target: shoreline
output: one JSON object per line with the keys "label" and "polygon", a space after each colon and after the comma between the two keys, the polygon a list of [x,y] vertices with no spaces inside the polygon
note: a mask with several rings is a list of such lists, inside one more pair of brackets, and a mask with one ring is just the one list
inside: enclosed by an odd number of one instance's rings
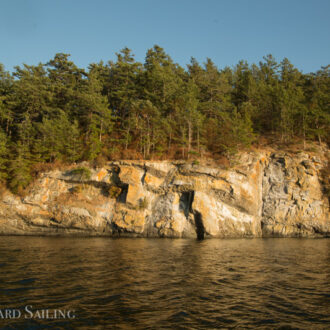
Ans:
{"label": "shoreline", "polygon": [[0,201],[0,235],[31,236],[108,237],[129,237],[210,238],[295,237],[330,237],[329,198],[323,185],[322,171],[328,165],[326,156],[305,153],[291,154],[279,151],[275,152],[261,150],[257,152],[243,152],[237,156],[232,167],[211,166],[182,162],[160,161],[120,161],[109,162],[101,168],[95,168],[86,163],[77,164],[68,170],[54,170],[42,173],[24,197],[15,196],[8,191],[4,192]]}

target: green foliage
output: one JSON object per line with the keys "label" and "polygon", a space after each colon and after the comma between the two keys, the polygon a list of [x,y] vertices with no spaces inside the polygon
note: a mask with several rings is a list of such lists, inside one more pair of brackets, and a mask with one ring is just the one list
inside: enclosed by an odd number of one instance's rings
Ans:
{"label": "green foliage", "polygon": [[7,159],[8,155],[7,144],[7,137],[5,133],[0,129],[0,182],[5,180],[4,179],[7,177],[6,168],[7,170],[7,164],[8,160]]}
{"label": "green foliage", "polygon": [[92,174],[90,170],[91,169],[89,169],[85,167],[78,167],[80,168],[76,168],[70,171],[70,175],[77,179],[77,180],[82,181],[86,181],[90,179]]}
{"label": "green foliage", "polygon": [[29,153],[27,147],[19,141],[15,146],[13,153],[13,158],[9,162],[8,172],[9,178],[9,186],[12,191],[16,193],[21,193],[29,184],[32,181],[31,170],[30,166],[31,162],[29,158]]}
{"label": "green foliage", "polygon": [[40,161],[52,161],[56,159],[67,160],[71,162],[78,160],[81,156],[80,151],[83,147],[79,138],[79,130],[77,120],[71,123],[67,114],[60,110],[54,117],[44,117],[42,122],[36,124],[35,126],[38,132],[38,136],[34,142],[34,150]]}
{"label": "green foliage", "polygon": [[[147,51],[144,63],[136,62],[130,49],[124,48],[117,55],[116,61],[92,63],[87,70],[77,67],[70,59],[70,55],[58,53],[47,64],[17,66],[11,75],[0,63],[0,181],[6,181],[13,191],[25,190],[31,180],[31,167],[36,163],[92,161],[114,157],[138,158],[169,157],[195,158],[205,152],[229,154],[250,146],[257,137],[270,134],[283,142],[288,142],[296,138],[330,143],[330,66],[323,67],[315,73],[304,74],[298,70],[285,58],[279,63],[269,54],[258,64],[249,65],[246,61],[241,61],[233,68],[226,67],[221,70],[209,59],[201,65],[193,57],[186,70],[172,60],[160,46],[156,45]],[[88,180],[87,171],[76,171],[79,180]],[[116,195],[116,191],[108,193]]]}

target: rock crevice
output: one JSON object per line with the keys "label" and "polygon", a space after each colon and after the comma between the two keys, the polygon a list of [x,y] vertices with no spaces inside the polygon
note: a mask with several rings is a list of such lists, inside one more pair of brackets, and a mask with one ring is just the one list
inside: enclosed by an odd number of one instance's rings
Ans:
{"label": "rock crevice", "polygon": [[52,171],[41,175],[25,198],[20,198],[8,192],[3,193],[0,203],[0,234],[36,235],[128,236],[133,237],[192,237],[200,239],[208,237],[314,237],[329,236],[329,201],[322,183],[326,181],[320,174],[327,165],[326,158],[303,153],[292,155],[281,152],[263,152],[244,153],[238,155],[234,167],[227,169],[216,166],[204,166],[182,162],[158,161],[129,161],[111,162],[101,169],[88,168],[91,174],[88,180],[78,179],[70,172]]}

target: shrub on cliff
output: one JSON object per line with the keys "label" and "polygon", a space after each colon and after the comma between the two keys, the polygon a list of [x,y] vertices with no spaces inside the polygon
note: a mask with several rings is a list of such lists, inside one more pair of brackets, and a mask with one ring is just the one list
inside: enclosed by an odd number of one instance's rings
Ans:
{"label": "shrub on cliff", "polygon": [[80,167],[75,169],[74,169],[70,171],[70,175],[71,175],[76,179],[80,181],[85,181],[90,179],[91,177],[91,172],[88,168],[84,167]]}

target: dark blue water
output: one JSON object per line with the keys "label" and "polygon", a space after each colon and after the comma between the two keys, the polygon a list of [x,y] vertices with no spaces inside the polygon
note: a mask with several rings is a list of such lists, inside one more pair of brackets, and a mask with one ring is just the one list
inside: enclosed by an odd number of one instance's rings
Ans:
{"label": "dark blue water", "polygon": [[[51,328],[68,329],[72,328],[87,329],[145,329],[174,328],[178,329],[235,328],[288,328],[323,329],[330,328],[330,293],[329,289],[330,239],[268,239],[206,240],[202,241],[158,239],[54,238],[22,237],[0,237],[0,310],[11,309],[19,310],[22,315],[17,319],[0,318],[0,328]],[[61,316],[54,319],[41,319],[36,311],[45,310],[73,311],[75,319]],[[27,305],[34,317],[24,312]]]}

